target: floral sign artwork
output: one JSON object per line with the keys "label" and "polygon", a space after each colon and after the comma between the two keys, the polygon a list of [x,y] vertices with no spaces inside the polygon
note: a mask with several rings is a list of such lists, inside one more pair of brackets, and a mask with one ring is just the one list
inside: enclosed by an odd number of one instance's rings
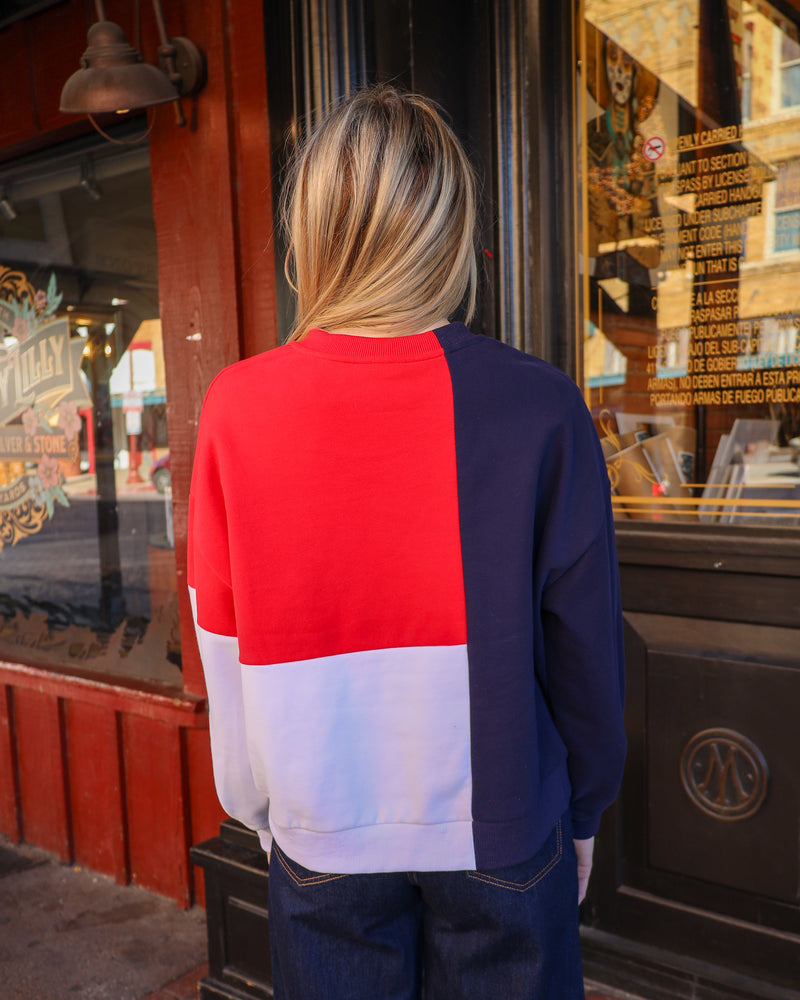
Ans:
{"label": "floral sign artwork", "polygon": [[79,456],[79,435],[82,425],[78,409],[92,405],[81,375],[82,341],[70,341],[68,318],[55,315],[62,298],[58,292],[53,274],[46,290],[36,290],[21,272],[0,267],[0,549],[38,532],[54,514],[56,505],[70,506],[63,488],[65,467],[76,467]]}

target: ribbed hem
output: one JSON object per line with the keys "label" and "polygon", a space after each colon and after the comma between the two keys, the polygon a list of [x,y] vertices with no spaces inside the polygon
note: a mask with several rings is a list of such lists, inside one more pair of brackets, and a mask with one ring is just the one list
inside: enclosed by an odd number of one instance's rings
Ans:
{"label": "ribbed hem", "polygon": [[427,871],[470,870],[475,868],[472,824],[468,821],[432,824],[381,824],[325,833],[279,826],[271,816],[270,823],[275,839],[286,856],[312,871],[325,873],[350,874],[396,871]]}
{"label": "ribbed hem", "polygon": [[443,356],[443,349],[434,331],[404,336],[390,337],[378,337],[328,333],[319,329],[313,329],[301,340],[294,343],[296,348],[341,361],[352,362],[402,362],[423,361]]}

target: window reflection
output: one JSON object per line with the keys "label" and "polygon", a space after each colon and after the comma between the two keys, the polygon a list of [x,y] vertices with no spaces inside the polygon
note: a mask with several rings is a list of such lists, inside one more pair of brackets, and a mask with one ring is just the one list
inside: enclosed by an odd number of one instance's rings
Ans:
{"label": "window reflection", "polygon": [[0,217],[0,464],[0,656],[74,670],[107,673],[180,686],[180,653],[172,527],[163,337],[158,312],[156,251],[147,152],[82,146],[8,171],[2,184],[11,208]]}
{"label": "window reflection", "polygon": [[655,521],[799,525],[800,509],[800,114],[798,25],[767,2],[728,4],[668,0],[647,14],[634,2],[587,0],[581,42],[582,89],[581,176],[583,207],[581,226],[585,391],[601,437],[618,517]]}
{"label": "window reflection", "polygon": [[782,108],[788,108],[800,106],[800,46],[796,40],[785,34],[781,34],[780,39],[781,50],[780,75],[780,103]]}

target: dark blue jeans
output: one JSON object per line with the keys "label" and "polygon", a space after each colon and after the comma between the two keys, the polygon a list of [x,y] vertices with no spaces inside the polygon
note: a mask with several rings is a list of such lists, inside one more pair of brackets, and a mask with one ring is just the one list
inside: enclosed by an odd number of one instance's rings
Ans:
{"label": "dark blue jeans", "polygon": [[565,815],[542,848],[531,860],[507,868],[484,871],[386,873],[347,875],[313,873],[292,861],[274,843],[270,865],[269,912],[275,1000],[552,1000],[584,1000],[579,945],[576,861],[569,820]]}

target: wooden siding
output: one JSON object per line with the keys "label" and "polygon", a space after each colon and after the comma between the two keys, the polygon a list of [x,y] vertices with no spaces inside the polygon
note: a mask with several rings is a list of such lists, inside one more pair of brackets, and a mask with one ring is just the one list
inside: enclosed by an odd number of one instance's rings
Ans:
{"label": "wooden siding", "polygon": [[0,804],[0,831],[14,841],[24,840],[54,852],[64,861],[77,863],[111,876],[123,884],[131,882],[170,897],[187,907],[198,895],[187,856],[190,844],[215,834],[224,815],[215,798],[211,776],[205,700],[188,694],[165,694],[13,664],[0,663]]}
{"label": "wooden siding", "polygon": [[206,54],[209,82],[196,103],[184,102],[190,126],[179,130],[166,114],[158,118],[150,138],[153,199],[159,254],[159,291],[164,339],[178,589],[180,608],[184,684],[188,691],[204,694],[202,671],[194,639],[185,572],[189,487],[199,413],[208,384],[221,369],[243,357],[274,347],[278,340],[275,295],[275,266],[272,238],[272,208],[262,12],[255,0],[238,0],[226,13],[224,4],[183,4],[184,21],[170,29],[190,37]]}

